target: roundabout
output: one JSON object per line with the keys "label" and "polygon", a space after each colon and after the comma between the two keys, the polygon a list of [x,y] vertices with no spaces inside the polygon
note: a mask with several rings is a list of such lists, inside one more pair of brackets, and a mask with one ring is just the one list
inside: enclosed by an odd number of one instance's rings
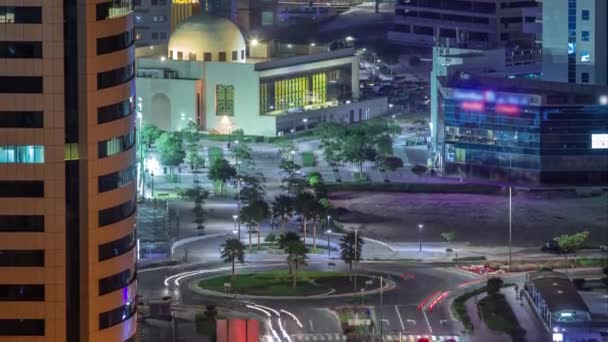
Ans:
{"label": "roundabout", "polygon": [[[346,272],[318,271],[311,271],[299,272],[294,283],[293,276],[286,271],[279,271],[253,272],[243,274],[231,275],[220,275],[191,281],[190,290],[205,295],[254,299],[279,300],[290,299],[295,300],[299,299],[303,300],[323,298],[324,299],[354,296],[355,284],[354,277]],[[357,282],[362,286],[361,291],[357,291],[356,295],[371,295],[380,292],[380,277],[370,274],[356,274]],[[391,280],[384,278],[382,291],[389,291],[395,288],[395,283]]]}

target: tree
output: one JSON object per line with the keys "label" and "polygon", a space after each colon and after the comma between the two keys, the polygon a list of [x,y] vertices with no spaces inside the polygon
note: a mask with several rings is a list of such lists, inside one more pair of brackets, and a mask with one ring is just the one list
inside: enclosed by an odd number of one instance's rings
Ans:
{"label": "tree", "polygon": [[235,158],[235,163],[236,161],[239,165],[236,166],[241,170],[241,165],[247,168],[252,168],[256,165],[252,156],[252,150],[248,145],[243,142],[239,142],[239,143],[234,145],[232,152]]}
{"label": "tree", "polygon": [[162,164],[169,167],[171,175],[173,173],[173,168],[183,163],[186,153],[184,150],[182,140],[179,134],[175,132],[164,132],[159,137],[156,142],[160,156],[160,160]]}
{"label": "tree", "polygon": [[494,277],[489,279],[488,278],[486,290],[488,295],[490,296],[495,295],[499,293],[501,288],[503,285],[503,279]]}
{"label": "tree", "polygon": [[307,233],[307,221],[311,218],[314,211],[314,207],[316,204],[316,200],[314,196],[309,192],[305,191],[297,194],[295,198],[295,211],[302,216],[304,233],[304,239],[306,239]]}
{"label": "tree", "polygon": [[[263,220],[269,217],[270,213],[269,207],[267,203],[261,198],[260,198],[248,203],[246,206],[241,208],[241,212],[240,216],[243,221],[248,223],[250,227],[253,226],[257,228],[257,241],[258,249],[260,246],[260,225]],[[251,229],[249,229],[249,243],[251,248]]]}
{"label": "tree", "polygon": [[204,227],[203,223],[205,222],[205,212],[202,206],[204,202],[209,196],[209,192],[205,189],[200,186],[196,186],[196,187],[189,189],[178,191],[178,196],[185,199],[189,199],[194,201],[194,206],[193,210],[195,217],[194,221],[197,225],[197,229],[203,231]]}
{"label": "tree", "polygon": [[567,254],[570,252],[574,252],[579,249],[581,249],[587,241],[589,237],[590,233],[588,231],[584,231],[570,235],[565,234],[554,238],[554,241],[556,241],[562,251],[564,252],[565,258],[567,261]]}
{"label": "tree", "polygon": [[455,237],[455,233],[454,231],[451,231],[447,232],[443,232],[442,231],[441,236],[447,243],[451,243],[454,239]]}
{"label": "tree", "polygon": [[[285,234],[281,234],[278,240],[278,247],[286,253],[287,253],[287,248],[291,243],[300,241],[300,237],[297,233],[291,232],[289,232]],[[292,270],[291,266],[292,266],[288,258],[288,272],[291,276]]]}
{"label": "tree", "polygon": [[343,158],[348,161],[357,164],[360,173],[364,172],[363,171],[363,162],[370,160],[375,160],[376,152],[370,144],[369,137],[367,137],[363,134],[353,134],[355,135],[350,135],[345,138],[344,145],[342,149]]}
{"label": "tree", "polygon": [[239,239],[235,238],[229,238],[222,244],[221,255],[221,259],[226,263],[231,263],[232,267],[232,279],[235,275],[235,262],[237,261],[243,264],[244,260],[244,251],[245,247]]}
{"label": "tree", "polygon": [[232,179],[236,177],[237,173],[235,168],[226,160],[222,158],[215,161],[209,170],[208,178],[219,183],[220,191],[219,189],[220,196],[223,195],[223,191],[225,183]]}
{"label": "tree", "polygon": [[287,255],[286,259],[290,269],[292,270],[293,288],[296,288],[297,284],[297,273],[300,266],[305,266],[306,264],[308,249],[305,245],[300,239],[296,241],[292,241],[287,244],[285,248],[285,251]]}
{"label": "tree", "polygon": [[293,215],[294,209],[294,198],[287,195],[279,195],[275,197],[275,198],[272,204],[272,208],[273,216],[277,217],[281,219],[281,232],[285,232],[285,223],[287,219]]}
{"label": "tree", "polygon": [[146,151],[150,149],[153,144],[157,141],[163,132],[162,130],[155,126],[151,124],[145,124],[143,127],[141,134],[141,141],[144,145]]}
{"label": "tree", "polygon": [[386,170],[393,171],[397,170],[399,168],[403,167],[403,160],[397,157],[393,156],[388,156],[383,159],[382,167]]}
{"label": "tree", "polygon": [[340,243],[340,257],[345,263],[349,264],[349,269],[352,274],[352,268],[353,262],[358,262],[361,258],[361,254],[363,242],[361,235],[354,232],[350,232],[342,236]]}

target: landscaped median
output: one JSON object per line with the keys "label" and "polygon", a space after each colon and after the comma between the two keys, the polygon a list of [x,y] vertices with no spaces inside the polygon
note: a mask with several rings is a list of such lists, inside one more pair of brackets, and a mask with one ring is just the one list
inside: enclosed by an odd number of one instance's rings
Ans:
{"label": "landscaped median", "polygon": [[[225,275],[202,279],[195,285],[201,290],[220,295],[231,293],[244,297],[250,296],[273,297],[302,297],[336,295],[343,295],[351,293],[353,289],[352,279],[348,273],[340,272],[299,271],[297,277],[297,285],[293,287],[293,277],[287,270],[237,274],[235,276]],[[369,283],[369,291],[379,290],[379,278],[366,275],[357,275],[359,284]],[[388,282],[384,282],[385,288]]]}

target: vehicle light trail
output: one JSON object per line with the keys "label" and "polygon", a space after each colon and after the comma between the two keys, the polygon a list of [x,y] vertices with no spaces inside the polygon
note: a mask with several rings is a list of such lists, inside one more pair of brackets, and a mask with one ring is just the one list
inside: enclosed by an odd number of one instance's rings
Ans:
{"label": "vehicle light trail", "polygon": [[283,309],[279,310],[283,313],[284,313],[292,318],[300,328],[303,328],[303,326],[299,319],[292,313]]}

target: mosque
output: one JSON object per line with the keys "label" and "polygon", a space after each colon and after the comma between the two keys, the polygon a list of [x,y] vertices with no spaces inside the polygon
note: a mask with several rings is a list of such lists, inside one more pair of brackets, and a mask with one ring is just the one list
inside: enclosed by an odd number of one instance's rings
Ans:
{"label": "mosque", "polygon": [[329,51],[329,47],[313,44],[299,45],[252,39],[247,43],[237,26],[228,19],[208,16],[196,16],[188,19],[175,29],[166,45],[138,48],[136,81],[138,109],[142,114],[143,124],[153,124],[164,130],[174,131],[182,129],[190,121],[196,122],[200,129],[215,134],[227,134],[236,129],[243,129],[246,134],[262,136],[278,136],[312,128],[323,122],[360,122],[388,112],[387,98],[361,99],[359,89],[359,59],[352,48]]}

